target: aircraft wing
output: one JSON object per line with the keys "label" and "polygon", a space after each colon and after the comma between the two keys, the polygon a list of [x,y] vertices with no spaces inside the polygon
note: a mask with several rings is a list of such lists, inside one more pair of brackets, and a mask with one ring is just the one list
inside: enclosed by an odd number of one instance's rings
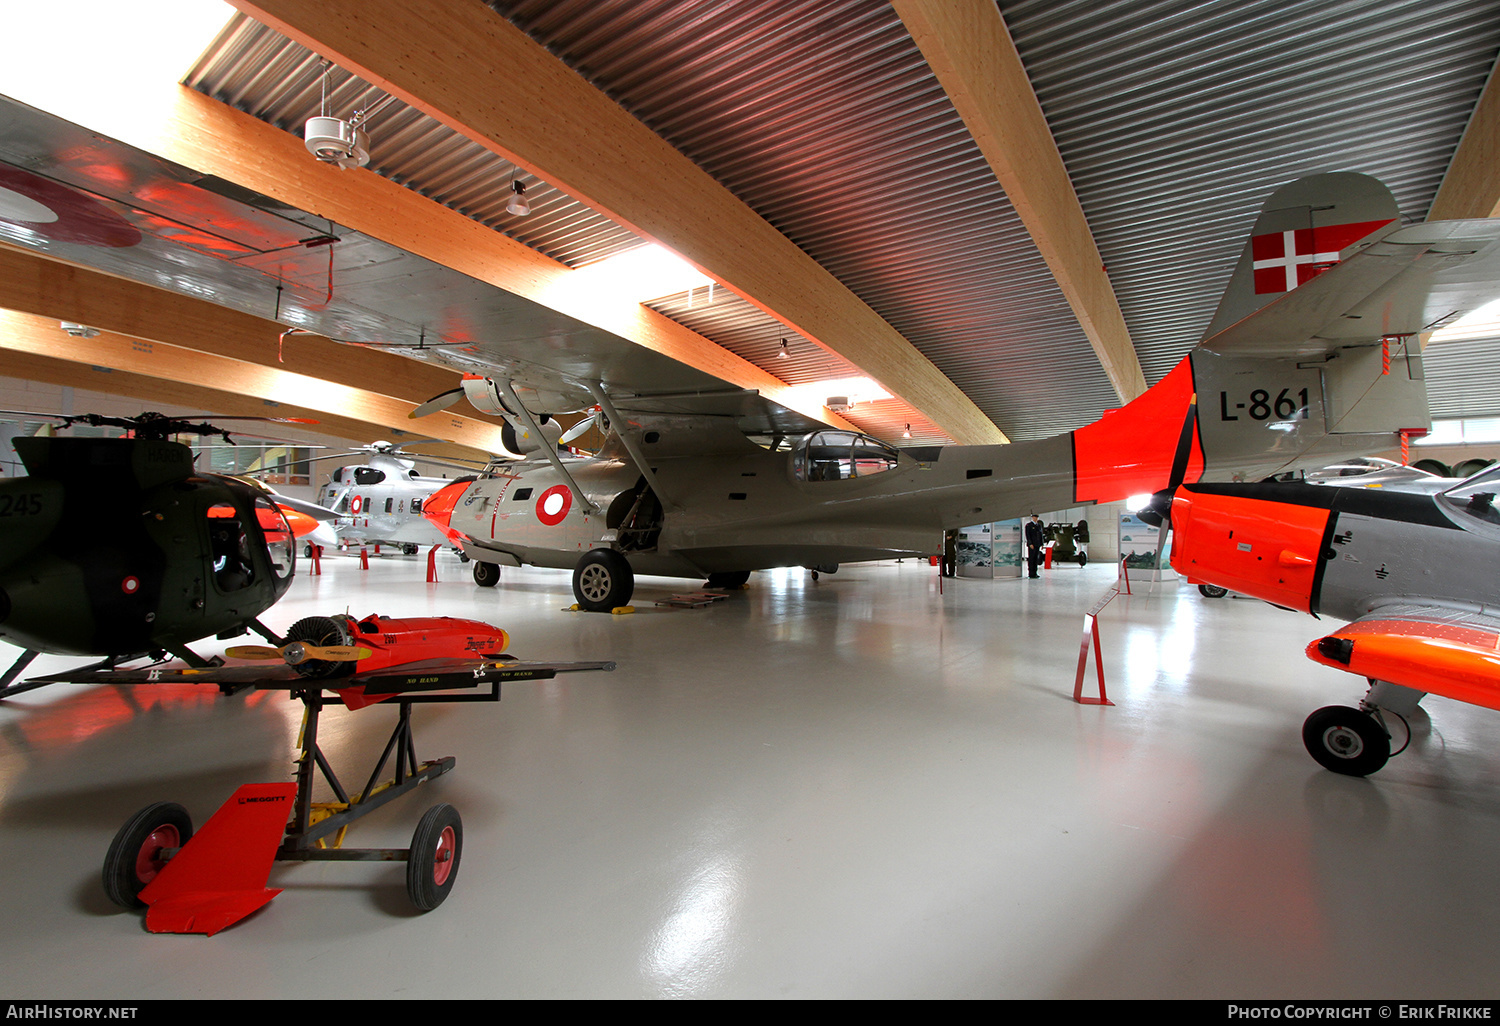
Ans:
{"label": "aircraft wing", "polygon": [[[748,433],[802,434],[825,425],[606,330],[260,194],[192,171],[0,96],[0,187],[26,195],[45,195],[91,212],[94,238],[108,225],[113,233],[84,245],[52,224],[18,232],[0,223],[0,236],[9,243],[50,252],[118,277],[158,286],[163,268],[213,294],[217,303],[262,317],[271,316],[338,341],[383,349],[433,362],[464,372],[512,381],[531,412],[564,413],[594,405],[588,382],[601,382],[612,399],[644,414],[692,412],[695,397],[714,414],[730,408]],[[330,281],[329,252],[336,247],[339,273]]]}
{"label": "aircraft wing", "polygon": [[1375,680],[1384,681],[1494,709],[1500,709],[1500,617],[1434,605],[1403,603],[1383,606],[1308,646],[1307,656],[1319,663]]}
{"label": "aircraft wing", "polygon": [[1228,356],[1315,356],[1345,345],[1376,342],[1385,336],[1410,335],[1439,328],[1494,298],[1496,281],[1500,281],[1500,219],[1422,223],[1398,229],[1204,341],[1203,348]]}
{"label": "aircraft wing", "polygon": [[137,669],[100,669],[86,668],[33,678],[28,682],[96,684],[159,684],[182,683],[222,685],[236,689],[254,687],[264,690],[293,690],[320,684],[326,689],[341,692],[363,689],[365,695],[383,697],[416,692],[467,688],[497,683],[550,679],[561,673],[615,669],[615,662],[534,663],[509,660],[482,660],[455,658],[415,662],[343,678],[310,679],[299,675],[289,666],[279,663],[242,664],[195,668],[176,663]]}

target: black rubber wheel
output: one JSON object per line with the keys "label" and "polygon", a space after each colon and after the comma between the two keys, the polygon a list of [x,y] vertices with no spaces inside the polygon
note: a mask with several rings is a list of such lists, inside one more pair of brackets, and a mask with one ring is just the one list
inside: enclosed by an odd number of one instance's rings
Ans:
{"label": "black rubber wheel", "polygon": [[1078,566],[1083,567],[1087,565],[1088,559],[1086,553],[1079,552],[1077,556]]}
{"label": "black rubber wheel", "polygon": [[705,587],[718,590],[732,590],[740,588],[747,583],[752,571],[738,571],[735,572],[711,573],[708,577]]}
{"label": "black rubber wheel", "polygon": [[608,612],[629,602],[633,592],[633,571],[624,556],[612,549],[593,549],[579,561],[573,575],[573,590],[580,606],[589,611]]}
{"label": "black rubber wheel", "polygon": [[461,818],[453,805],[439,804],[428,809],[419,822],[412,839],[407,866],[407,890],[412,903],[421,911],[426,912],[436,908],[446,899],[454,884],[459,870],[463,837]]}
{"label": "black rubber wheel", "polygon": [[470,557],[459,549],[453,549],[461,563],[467,563],[470,561]]}
{"label": "black rubber wheel", "polygon": [[[354,644],[354,638],[344,623],[331,617],[308,617],[294,623],[286,635],[286,643],[305,642],[322,646],[348,646]],[[302,677],[320,679],[352,674],[358,666],[355,661],[337,662],[312,659],[294,666],[294,670]]]}
{"label": "black rubber wheel", "polygon": [[137,813],[121,827],[110,844],[103,864],[102,881],[105,892],[111,902],[123,908],[138,909],[146,907],[139,897],[140,891],[155,878],[166,863],[160,854],[163,849],[180,848],[191,838],[193,830],[190,816],[180,804],[159,801],[148,806]]}
{"label": "black rubber wheel", "polygon": [[482,587],[494,587],[500,581],[500,569],[498,564],[476,561],[473,565],[473,578],[476,584]]}
{"label": "black rubber wheel", "polygon": [[401,546],[401,552],[405,555],[413,555],[417,554],[419,548],[416,544],[408,543],[403,543]]}
{"label": "black rubber wheel", "polygon": [[1385,765],[1390,756],[1390,738],[1373,717],[1358,709],[1340,706],[1329,706],[1317,710],[1306,719],[1302,730],[1304,744],[1309,754],[1325,768],[1341,774],[1363,777],[1377,771]]}
{"label": "black rubber wheel", "polygon": [[1228,589],[1212,585],[1204,584],[1197,587],[1201,595],[1208,598],[1224,598],[1228,593]]}

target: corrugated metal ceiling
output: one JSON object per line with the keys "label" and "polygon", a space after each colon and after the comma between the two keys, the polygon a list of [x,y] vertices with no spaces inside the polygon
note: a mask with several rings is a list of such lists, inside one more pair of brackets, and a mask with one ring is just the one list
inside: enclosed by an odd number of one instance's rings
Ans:
{"label": "corrugated metal ceiling", "polygon": [[[559,0],[491,0],[493,6],[666,138],[833,272],[929,357],[1014,439],[1050,435],[1088,422],[1118,401],[1024,228],[893,10],[882,0]],[[1142,0],[1009,0],[1000,4],[1098,241],[1149,382],[1159,379],[1202,334],[1258,205],[1273,188],[1304,173],[1344,169],[1374,174],[1393,188],[1407,220],[1423,218],[1500,46],[1500,5],[1472,0],[1245,0],[1212,4]],[[373,168],[571,265],[586,263],[637,244],[630,232],[524,174],[534,213],[523,220],[504,213],[513,166],[396,101],[371,120]],[[188,84],[291,131],[319,110],[321,65],[315,56],[251,22],[233,26],[191,73]],[[783,327],[737,298],[706,306],[674,296],[657,308],[789,381],[816,379],[830,368],[829,355],[796,345],[790,362],[773,359]],[[378,91],[333,68],[329,108],[343,116],[382,97]],[[1432,375],[1434,410],[1452,407],[1447,373]],[[1491,406],[1466,413],[1500,414],[1500,387]]]}

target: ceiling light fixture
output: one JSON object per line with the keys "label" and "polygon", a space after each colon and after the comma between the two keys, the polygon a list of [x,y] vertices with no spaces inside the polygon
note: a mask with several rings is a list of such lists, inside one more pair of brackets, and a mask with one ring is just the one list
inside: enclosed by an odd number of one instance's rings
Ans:
{"label": "ceiling light fixture", "polygon": [[518,216],[526,216],[530,214],[531,210],[529,202],[526,198],[524,184],[515,178],[514,172],[511,183],[512,195],[505,208],[508,213]]}
{"label": "ceiling light fixture", "polygon": [[305,147],[320,161],[346,169],[364,167],[370,160],[368,134],[360,127],[361,123],[389,103],[394,98],[388,94],[371,106],[355,112],[348,121],[330,116],[328,104],[328,78],[331,62],[323,61],[321,115],[307,120],[304,130]]}
{"label": "ceiling light fixture", "polygon": [[910,424],[906,423],[904,431],[902,437],[908,440],[911,438],[911,431]]}
{"label": "ceiling light fixture", "polygon": [[780,346],[775,359],[782,360],[786,360],[790,359],[787,340],[783,337],[780,341]]}

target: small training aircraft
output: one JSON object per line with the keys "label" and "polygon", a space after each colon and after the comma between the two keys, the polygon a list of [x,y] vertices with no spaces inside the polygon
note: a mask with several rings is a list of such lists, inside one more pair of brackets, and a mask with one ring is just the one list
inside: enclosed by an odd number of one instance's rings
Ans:
{"label": "small training aircraft", "polygon": [[29,476],[0,481],[0,638],[25,650],[0,679],[0,699],[38,685],[12,683],[39,652],[103,657],[102,667],[169,652],[196,668],[209,665],[187,645],[209,635],[227,638],[252,630],[279,645],[281,641],[255,618],[285,594],[295,570],[294,534],[274,495],[233,478],[194,470],[192,449],[168,438],[180,434],[226,434],[219,428],[148,413],[135,417],[69,416],[61,422],[125,428],[135,437],[18,437],[13,441]]}
{"label": "small training aircraft", "polygon": [[[416,417],[464,397],[478,409],[524,426],[531,438],[530,458],[476,479],[452,483],[424,502],[423,513],[475,562],[475,581],[493,587],[502,564],[570,568],[581,608],[606,612],[629,601],[635,573],[707,577],[710,586],[734,586],[755,570],[786,565],[830,569],[843,562],[929,555],[941,551],[942,532],[962,525],[1105,501],[1160,489],[1169,479],[1183,411],[1197,409],[1180,479],[1256,479],[1395,446],[1398,429],[1426,430],[1429,422],[1419,354],[1409,340],[1493,298],[1500,289],[1500,222],[1482,219],[1401,226],[1394,199],[1379,181],[1355,173],[1331,173],[1301,179],[1276,191],[1265,203],[1203,342],[1154,388],[1095,424],[1052,439],[999,446],[934,446],[899,450],[868,436],[808,424],[748,392],[655,392],[582,376],[595,353],[570,353],[549,362],[545,349],[508,362],[507,378],[467,374],[459,387],[418,407]],[[598,454],[585,458],[563,455],[548,441],[543,422],[588,405],[608,437]]]}
{"label": "small training aircraft", "polygon": [[1500,516],[1500,469],[1499,465],[1439,491],[1395,483],[1379,487],[1279,482],[1180,485],[1171,498],[1172,566],[1191,582],[1217,586],[1288,608],[1351,622],[1307,646],[1306,654],[1315,662],[1367,678],[1371,686],[1358,707],[1330,706],[1314,711],[1304,723],[1303,740],[1308,752],[1328,770],[1361,777],[1381,769],[1392,753],[1387,713],[1405,720],[1428,692],[1500,710]]}

